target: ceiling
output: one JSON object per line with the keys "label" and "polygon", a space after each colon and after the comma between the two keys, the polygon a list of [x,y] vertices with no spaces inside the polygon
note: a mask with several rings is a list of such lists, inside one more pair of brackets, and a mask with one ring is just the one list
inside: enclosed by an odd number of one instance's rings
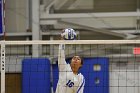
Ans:
{"label": "ceiling", "polygon": [[73,28],[78,31],[79,31],[80,35],[80,39],[139,39],[140,31],[140,0],[49,0],[45,0],[43,4],[41,6],[41,13],[40,17],[41,21],[41,25],[48,25],[52,27],[49,31],[54,30],[58,30],[63,29],[69,27]]}

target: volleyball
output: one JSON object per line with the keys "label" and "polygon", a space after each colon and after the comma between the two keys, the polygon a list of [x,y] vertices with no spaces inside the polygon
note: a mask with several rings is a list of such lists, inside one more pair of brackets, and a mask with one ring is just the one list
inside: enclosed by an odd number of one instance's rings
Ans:
{"label": "volleyball", "polygon": [[77,36],[77,35],[74,29],[70,28],[66,28],[66,30],[65,28],[61,34],[62,38],[65,40],[75,40]]}

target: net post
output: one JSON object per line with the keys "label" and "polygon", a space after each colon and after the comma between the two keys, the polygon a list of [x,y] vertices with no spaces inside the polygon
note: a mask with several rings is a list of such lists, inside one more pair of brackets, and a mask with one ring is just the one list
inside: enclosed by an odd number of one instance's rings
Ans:
{"label": "net post", "polygon": [[1,43],[1,93],[5,93],[5,43]]}

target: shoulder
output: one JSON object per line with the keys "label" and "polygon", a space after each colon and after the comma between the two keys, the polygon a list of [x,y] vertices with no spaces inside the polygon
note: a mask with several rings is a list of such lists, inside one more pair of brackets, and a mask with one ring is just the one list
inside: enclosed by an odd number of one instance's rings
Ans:
{"label": "shoulder", "polygon": [[79,74],[80,82],[81,86],[84,86],[85,84],[85,80],[84,76],[80,73]]}
{"label": "shoulder", "polygon": [[79,73],[78,75],[82,77],[84,77],[83,74]]}
{"label": "shoulder", "polygon": [[80,73],[78,74],[79,78],[81,78],[83,81],[85,79],[84,75]]}

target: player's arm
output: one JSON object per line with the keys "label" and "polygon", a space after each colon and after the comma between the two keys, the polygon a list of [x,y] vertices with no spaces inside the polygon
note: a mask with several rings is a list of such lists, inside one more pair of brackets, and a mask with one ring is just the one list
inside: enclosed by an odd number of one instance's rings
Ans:
{"label": "player's arm", "polygon": [[59,70],[62,71],[66,69],[67,68],[65,68],[67,64],[65,60],[65,45],[64,44],[60,44],[59,46],[58,57],[58,62]]}

